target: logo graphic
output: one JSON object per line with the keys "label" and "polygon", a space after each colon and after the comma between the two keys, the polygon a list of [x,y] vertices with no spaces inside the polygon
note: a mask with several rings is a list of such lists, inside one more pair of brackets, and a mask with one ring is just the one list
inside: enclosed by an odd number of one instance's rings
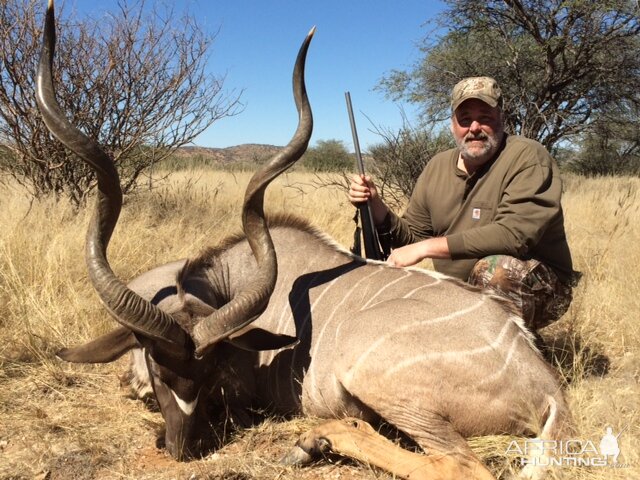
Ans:
{"label": "logo graphic", "polygon": [[603,455],[607,460],[609,456],[613,456],[613,463],[616,464],[618,463],[618,457],[620,453],[620,449],[618,443],[618,439],[624,430],[624,429],[616,436],[613,435],[612,427],[608,426],[605,434],[602,438],[599,445],[600,449],[600,454]]}
{"label": "logo graphic", "polygon": [[481,209],[477,208],[474,208],[472,211],[472,219],[477,220],[479,220],[481,216]]}
{"label": "logo graphic", "polygon": [[626,425],[616,436],[612,427],[607,426],[597,448],[593,441],[577,439],[559,440],[527,439],[523,441],[511,441],[504,454],[518,455],[522,466],[528,465],[543,466],[576,466],[624,468],[630,466],[618,462],[621,451],[618,440],[627,427]]}

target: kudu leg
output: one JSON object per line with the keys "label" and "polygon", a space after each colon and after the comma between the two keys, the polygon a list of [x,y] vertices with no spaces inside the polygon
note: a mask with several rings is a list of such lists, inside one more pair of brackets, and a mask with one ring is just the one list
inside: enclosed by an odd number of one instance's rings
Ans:
{"label": "kudu leg", "polygon": [[327,451],[355,459],[361,462],[381,468],[401,478],[413,480],[448,480],[455,478],[486,480],[495,480],[489,471],[477,460],[462,465],[454,456],[443,453],[436,453],[432,451],[428,454],[413,453],[400,447],[378,433],[366,422],[352,417],[341,420],[330,420],[301,435],[296,447],[282,460],[288,463],[307,463],[320,454]]}

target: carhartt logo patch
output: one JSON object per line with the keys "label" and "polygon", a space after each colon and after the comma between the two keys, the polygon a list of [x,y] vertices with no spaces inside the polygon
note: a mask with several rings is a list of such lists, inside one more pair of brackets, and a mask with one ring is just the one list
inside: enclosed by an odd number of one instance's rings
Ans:
{"label": "carhartt logo patch", "polygon": [[472,219],[477,220],[479,220],[481,216],[481,209],[477,208],[474,208],[472,211]]}

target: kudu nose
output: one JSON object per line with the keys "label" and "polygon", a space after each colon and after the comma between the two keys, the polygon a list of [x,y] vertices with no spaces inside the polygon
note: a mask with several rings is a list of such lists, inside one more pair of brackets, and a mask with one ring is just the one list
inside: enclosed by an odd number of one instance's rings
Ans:
{"label": "kudu nose", "polygon": [[187,446],[185,442],[181,441],[173,441],[165,437],[165,448],[176,461],[188,461],[201,456],[200,452],[196,452],[194,448]]}

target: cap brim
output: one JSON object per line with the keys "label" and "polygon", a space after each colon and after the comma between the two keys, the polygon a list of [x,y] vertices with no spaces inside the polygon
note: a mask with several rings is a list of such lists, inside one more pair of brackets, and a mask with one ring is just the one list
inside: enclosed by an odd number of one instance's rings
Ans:
{"label": "cap brim", "polygon": [[497,107],[499,102],[495,99],[491,97],[484,95],[476,94],[472,94],[460,99],[456,102],[452,104],[452,111],[454,112],[461,104],[470,99],[477,99],[482,101],[487,104],[493,108]]}

